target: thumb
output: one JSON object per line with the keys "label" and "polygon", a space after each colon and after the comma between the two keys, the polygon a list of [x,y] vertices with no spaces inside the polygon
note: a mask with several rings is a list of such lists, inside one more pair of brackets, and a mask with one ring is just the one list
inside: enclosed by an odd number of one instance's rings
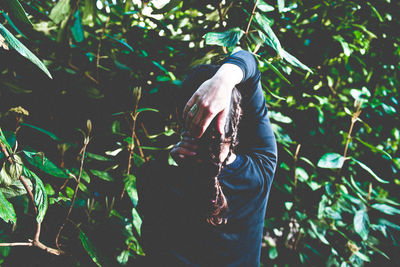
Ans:
{"label": "thumb", "polygon": [[229,112],[229,108],[228,110],[227,108],[223,110],[218,114],[217,121],[217,127],[220,134],[223,135],[225,132],[225,128],[226,120]]}

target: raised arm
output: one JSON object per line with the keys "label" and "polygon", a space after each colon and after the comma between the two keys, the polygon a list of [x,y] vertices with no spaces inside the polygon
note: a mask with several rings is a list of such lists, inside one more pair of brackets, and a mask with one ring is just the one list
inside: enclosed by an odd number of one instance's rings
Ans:
{"label": "raised arm", "polygon": [[[246,51],[240,51],[227,58],[214,76],[202,84],[189,100],[184,109],[183,116],[186,123],[186,129],[190,130],[191,134],[196,137],[201,137],[214,117],[218,116],[218,129],[222,132],[228,112],[233,87],[239,84],[250,85],[245,87],[250,87],[258,81],[260,76],[254,56],[250,53]],[[245,92],[246,94],[251,92]]]}

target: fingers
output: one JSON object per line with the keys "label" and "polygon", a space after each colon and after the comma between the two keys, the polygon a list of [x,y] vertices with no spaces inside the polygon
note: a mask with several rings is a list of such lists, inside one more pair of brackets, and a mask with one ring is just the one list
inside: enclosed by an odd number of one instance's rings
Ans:
{"label": "fingers", "polygon": [[198,144],[198,140],[187,134],[189,133],[184,133],[184,134],[181,141],[177,143],[170,153],[173,158],[175,161],[179,161],[189,157],[193,157],[197,155]]}
{"label": "fingers", "polygon": [[229,111],[228,109],[224,109],[223,111],[218,114],[217,121],[217,127],[220,134],[223,135],[225,134],[225,126],[227,117],[229,113]]}
{"label": "fingers", "polygon": [[189,126],[190,132],[194,137],[199,138],[203,135],[205,131],[211,122],[213,120],[214,116],[209,110],[205,109],[200,109],[199,111],[189,123]]}
{"label": "fingers", "polygon": [[188,113],[190,109],[193,105],[197,99],[197,95],[195,93],[189,100],[186,104],[184,108],[182,116],[185,121],[188,115]]}

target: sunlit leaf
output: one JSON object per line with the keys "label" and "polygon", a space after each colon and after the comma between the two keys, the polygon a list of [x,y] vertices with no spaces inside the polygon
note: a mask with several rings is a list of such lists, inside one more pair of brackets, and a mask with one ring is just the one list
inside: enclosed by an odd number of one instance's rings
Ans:
{"label": "sunlit leaf", "polygon": [[363,240],[367,240],[369,232],[369,218],[368,213],[364,210],[358,210],[355,215],[353,220],[354,226],[355,231],[358,233]]}
{"label": "sunlit leaf", "polygon": [[286,51],[282,49],[280,51],[280,55],[283,59],[289,63],[294,66],[312,73],[312,70],[307,66],[301,62],[295,57]]}
{"label": "sunlit leaf", "polygon": [[[24,186],[23,185],[20,181],[21,180],[14,180],[8,185],[0,185],[0,191],[7,199],[12,198],[18,196],[24,195],[27,193]],[[33,190],[33,186],[30,180],[26,179],[25,180],[25,181],[28,186],[31,190]]]}
{"label": "sunlit leaf", "polygon": [[136,206],[138,202],[138,195],[136,185],[136,177],[133,175],[131,174],[124,178],[125,189],[132,202],[134,208]]}
{"label": "sunlit leaf", "polygon": [[280,13],[282,13],[285,7],[285,0],[277,0],[278,5],[278,9]]}
{"label": "sunlit leaf", "polygon": [[14,209],[12,205],[5,197],[1,191],[0,194],[0,218],[6,222],[10,222],[14,224],[16,223],[16,215]]}
{"label": "sunlit leaf", "polygon": [[5,1],[1,1],[1,2],[4,6],[12,18],[15,18],[17,24],[25,25],[26,26],[31,27],[33,26],[20,2],[17,0],[7,0]]}
{"label": "sunlit leaf", "polygon": [[32,148],[26,146],[23,151],[25,155],[25,159],[32,165],[36,167],[42,171],[55,177],[62,178],[70,178],[68,174],[62,169],[60,168],[51,161],[46,157],[45,157],[43,153],[39,153]]}
{"label": "sunlit leaf", "polygon": [[44,64],[37,57],[16,38],[0,23],[0,34],[4,37],[6,41],[9,46],[10,47],[14,49],[21,55],[29,60],[36,65],[43,71],[51,78],[52,78],[51,74],[50,73]]}
{"label": "sunlit leaf", "polygon": [[377,176],[368,166],[361,162],[353,158],[352,157],[352,161],[356,162],[356,163],[366,171],[379,182],[382,183],[389,183],[389,181],[384,180]]}
{"label": "sunlit leaf", "polygon": [[317,166],[321,168],[325,168],[338,169],[342,168],[344,161],[344,157],[341,155],[337,153],[325,153],[318,162]]}
{"label": "sunlit leaf", "polygon": [[71,9],[70,2],[70,0],[59,0],[52,9],[50,13],[49,18],[56,24],[57,24],[61,23],[64,19],[68,17]]}
{"label": "sunlit leaf", "polygon": [[108,181],[114,181],[114,179],[109,173],[105,171],[95,170],[91,169],[90,172],[94,175],[98,177],[103,180]]}
{"label": "sunlit leaf", "polygon": [[80,230],[79,235],[82,245],[92,260],[97,266],[102,267],[102,264],[99,262],[101,261],[99,255],[99,254],[96,248],[89,239],[86,235],[82,230]]}
{"label": "sunlit leaf", "polygon": [[94,159],[100,161],[112,161],[112,160],[104,156],[88,152],[87,151],[85,155],[89,158]]}
{"label": "sunlit leaf", "polygon": [[38,222],[42,222],[45,215],[48,207],[48,203],[46,190],[44,185],[40,178],[33,172],[28,169],[24,166],[23,171],[23,176],[30,179],[32,181],[35,206],[37,207],[38,213],[36,219]]}
{"label": "sunlit leaf", "polygon": [[265,12],[269,12],[274,10],[275,8],[272,6],[266,3],[265,1],[261,0],[260,0],[257,6],[257,9],[258,7],[261,11]]}
{"label": "sunlit leaf", "polygon": [[[154,7],[153,6],[154,11],[151,13],[156,14],[162,14],[167,12],[179,5],[182,0],[169,0],[164,6],[158,9]],[[164,2],[166,2],[165,0]]]}
{"label": "sunlit leaf", "polygon": [[374,203],[376,204],[371,205],[371,207],[380,211],[386,214],[391,215],[400,214],[400,209],[395,208],[386,204]]}
{"label": "sunlit leaf", "polygon": [[207,45],[215,45],[227,47],[233,47],[237,45],[244,33],[244,31],[237,27],[236,27],[223,32],[210,32],[205,35],[205,41]]}
{"label": "sunlit leaf", "polygon": [[133,223],[134,227],[139,235],[141,235],[141,230],[142,220],[139,215],[136,209],[134,207],[132,210]]}

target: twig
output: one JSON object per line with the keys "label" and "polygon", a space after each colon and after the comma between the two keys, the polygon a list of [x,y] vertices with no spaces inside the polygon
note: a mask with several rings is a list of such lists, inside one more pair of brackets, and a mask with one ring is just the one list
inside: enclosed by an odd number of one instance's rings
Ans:
{"label": "twig", "polygon": [[301,144],[298,144],[296,150],[294,157],[294,185],[296,189],[297,185],[297,182],[298,178],[297,180],[296,170],[297,166],[298,156],[301,146]]}
{"label": "twig", "polygon": [[[9,246],[34,246],[47,252],[51,254],[58,255],[64,254],[64,251],[57,249],[52,248],[45,245],[39,241],[41,229],[41,222],[37,222],[37,227],[35,235],[33,240],[29,239],[28,242],[3,243],[0,243],[0,247]],[[34,209],[36,216],[38,213],[37,207],[35,205],[34,197],[32,192],[22,176],[21,174],[19,178],[19,179],[22,184],[27,192],[29,199]],[[15,164],[9,154],[4,144],[0,141],[0,146],[1,150],[4,155],[8,160],[10,164]]]}
{"label": "twig", "polygon": [[222,12],[222,2],[220,2],[218,6],[218,11],[220,23],[220,27],[222,28],[224,27],[223,22],[224,22]]}
{"label": "twig", "polygon": [[99,71],[100,55],[102,43],[102,40],[105,34],[107,24],[108,24],[110,17],[107,17],[107,18],[105,22],[103,27],[101,36],[100,37],[97,51],[96,62],[96,80],[99,81]]}
{"label": "twig", "polygon": [[139,139],[135,133],[135,139],[137,143],[140,156],[142,157],[144,161],[148,161],[147,160],[145,156],[141,147],[141,145]]}
{"label": "twig", "polygon": [[67,222],[72,211],[74,203],[76,198],[80,183],[82,174],[84,161],[85,157],[86,149],[90,139],[88,135],[84,140],[84,144],[82,149],[81,152],[82,153],[80,165],[79,174],[77,179],[77,183],[75,188],[73,197],[71,201],[71,204],[69,208],[66,216],[61,226],[60,227],[55,239],[55,241],[57,248],[60,248],[59,242],[58,241],[59,237]]}
{"label": "twig", "polygon": [[[135,137],[136,136],[135,133],[136,121],[137,117],[135,113],[135,115],[131,114],[132,120],[133,121],[132,128],[131,141],[129,149],[128,165],[127,170],[127,175],[129,175],[130,174],[131,164],[133,153]],[[121,194],[120,199],[123,199],[125,192],[125,185]],[[135,111],[136,113],[136,109],[135,107]],[[137,105],[136,106],[137,108]]]}
{"label": "twig", "polygon": [[249,32],[250,26],[251,24],[256,10],[259,0],[256,0],[255,4],[253,8],[251,16],[246,29],[245,34],[245,36],[246,38]]}

